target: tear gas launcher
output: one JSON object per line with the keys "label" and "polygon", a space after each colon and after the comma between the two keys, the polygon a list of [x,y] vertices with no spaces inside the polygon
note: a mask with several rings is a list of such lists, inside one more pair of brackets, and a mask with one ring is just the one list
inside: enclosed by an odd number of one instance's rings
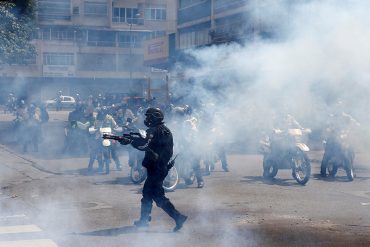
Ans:
{"label": "tear gas launcher", "polygon": [[143,137],[139,134],[141,133],[134,133],[132,132],[128,134],[124,134],[121,136],[113,135],[109,134],[105,134],[101,137],[104,139],[110,139],[115,140],[125,145],[129,144],[136,139],[142,138]]}

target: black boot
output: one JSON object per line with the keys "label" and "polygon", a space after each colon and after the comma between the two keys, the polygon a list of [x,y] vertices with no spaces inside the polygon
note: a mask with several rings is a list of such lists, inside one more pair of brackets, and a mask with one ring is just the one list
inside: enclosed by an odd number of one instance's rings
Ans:
{"label": "black boot", "polygon": [[178,211],[177,211],[172,203],[168,200],[160,207],[169,215],[169,216],[175,220],[176,224],[175,228],[172,230],[175,232],[181,229],[183,225],[187,218],[187,216],[183,215]]}
{"label": "black boot", "polygon": [[134,221],[134,225],[137,227],[148,227],[149,225],[150,220],[151,222],[151,217],[150,215],[147,219],[143,219],[141,218],[138,220]]}
{"label": "black boot", "polygon": [[152,208],[152,204],[147,202],[142,202],[141,207],[141,215],[139,220],[134,221],[134,225],[137,227],[146,227],[148,226],[150,221],[151,221],[151,216],[150,216]]}
{"label": "black boot", "polygon": [[172,230],[175,232],[179,231],[182,227],[184,223],[187,219],[188,217],[184,215],[180,215],[177,219],[176,221],[176,225],[174,229]]}

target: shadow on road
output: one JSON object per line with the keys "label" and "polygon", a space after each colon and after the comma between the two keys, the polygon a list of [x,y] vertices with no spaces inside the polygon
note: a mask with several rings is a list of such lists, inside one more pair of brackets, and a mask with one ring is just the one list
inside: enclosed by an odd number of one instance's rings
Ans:
{"label": "shadow on road", "polygon": [[134,184],[129,177],[117,177],[116,179],[107,181],[93,183],[96,185],[134,185]]}
{"label": "shadow on road", "polygon": [[123,226],[123,227],[107,229],[99,230],[90,232],[82,233],[75,233],[78,235],[98,236],[108,236],[106,237],[113,236],[117,236],[123,234],[128,234],[137,232],[137,227],[133,226]]}
{"label": "shadow on road", "polygon": [[261,176],[244,176],[242,180],[239,181],[252,184],[258,184],[262,183],[270,185],[289,186],[301,186],[293,179],[279,179],[281,178],[266,179]]}
{"label": "shadow on road", "polygon": [[[329,182],[351,182],[353,181],[349,181],[346,175],[337,175],[334,177],[331,176],[323,177],[319,174],[315,174],[311,176],[313,179],[318,180]],[[359,181],[363,181],[370,180],[370,177],[365,177],[357,175],[356,176],[354,179],[354,181],[359,180]]]}
{"label": "shadow on road", "polygon": [[147,228],[140,228],[140,229],[135,226],[122,226],[124,227],[106,229],[89,232],[83,233],[73,233],[77,235],[94,236],[101,236],[105,237],[116,236],[124,234],[140,233],[151,234],[163,234],[170,233],[167,231],[159,229],[152,231],[154,230],[147,230]]}

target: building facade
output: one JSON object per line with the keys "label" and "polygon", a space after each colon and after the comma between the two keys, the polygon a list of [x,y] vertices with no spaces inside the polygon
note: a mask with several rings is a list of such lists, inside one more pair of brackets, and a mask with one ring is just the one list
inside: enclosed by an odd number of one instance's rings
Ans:
{"label": "building facade", "polygon": [[33,43],[37,50],[37,56],[25,65],[19,65],[15,64],[3,66],[0,70],[0,86],[9,90],[16,91],[22,90],[41,99],[52,97],[58,90],[62,90],[64,94],[93,94],[99,92],[117,92],[137,94],[144,94],[147,89],[147,82],[158,76],[164,76],[143,65],[144,40],[167,35],[176,31],[176,1],[172,0],[37,0],[37,19],[38,27],[34,35]]}
{"label": "building facade", "polygon": [[258,11],[261,1],[255,0],[178,0],[178,18],[177,35],[178,39],[176,44],[177,50],[180,50],[216,44],[235,42],[241,43],[254,40],[256,36],[261,34],[262,30],[266,31],[266,27],[262,27],[258,17]]}

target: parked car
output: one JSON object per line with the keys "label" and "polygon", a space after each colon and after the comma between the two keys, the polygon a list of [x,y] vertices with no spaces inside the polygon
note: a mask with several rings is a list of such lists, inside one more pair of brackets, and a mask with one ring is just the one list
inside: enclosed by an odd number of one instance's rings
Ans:
{"label": "parked car", "polygon": [[[74,98],[75,97],[69,96],[61,96],[62,98],[61,102],[62,108],[72,108],[74,107],[76,102]],[[57,98],[52,99],[48,100],[47,100],[43,103],[45,104],[47,108],[55,108],[57,103]]]}

